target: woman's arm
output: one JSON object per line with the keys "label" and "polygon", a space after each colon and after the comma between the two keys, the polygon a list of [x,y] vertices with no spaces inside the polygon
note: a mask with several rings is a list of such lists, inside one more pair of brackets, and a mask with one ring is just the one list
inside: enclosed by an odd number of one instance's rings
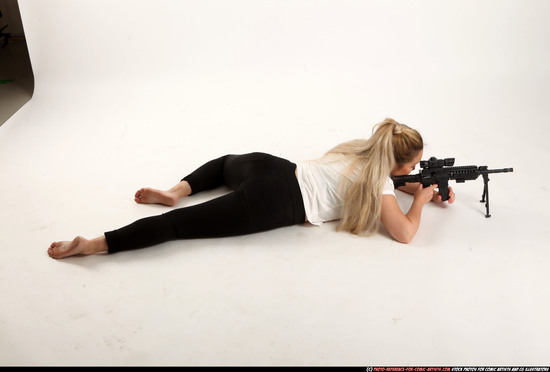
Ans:
{"label": "woman's arm", "polygon": [[[438,185],[434,185],[424,188],[418,183],[414,192],[414,199],[411,207],[406,214],[402,212],[394,195],[382,195],[382,205],[381,220],[388,231],[393,238],[402,243],[409,243],[417,232],[420,224],[421,214],[423,206],[435,198],[435,189]],[[412,190],[409,185],[408,189]],[[453,200],[454,202],[454,193]]]}

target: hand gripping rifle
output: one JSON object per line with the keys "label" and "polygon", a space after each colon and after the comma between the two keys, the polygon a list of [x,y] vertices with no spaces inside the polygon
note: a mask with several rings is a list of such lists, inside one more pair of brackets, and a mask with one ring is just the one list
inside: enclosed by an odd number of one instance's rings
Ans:
{"label": "hand gripping rifle", "polygon": [[443,201],[449,200],[449,195],[448,180],[454,180],[458,183],[463,183],[468,180],[475,180],[481,175],[484,181],[484,188],[481,201],[479,202],[485,203],[486,209],[486,218],[492,217],[489,213],[489,192],[488,188],[489,174],[494,173],[502,173],[513,172],[513,168],[490,169],[486,166],[453,166],[456,159],[452,158],[438,159],[432,156],[429,160],[420,162],[421,171],[417,174],[391,177],[394,183],[395,188],[403,186],[407,183],[422,183],[423,187],[427,187],[431,185],[437,184]]}

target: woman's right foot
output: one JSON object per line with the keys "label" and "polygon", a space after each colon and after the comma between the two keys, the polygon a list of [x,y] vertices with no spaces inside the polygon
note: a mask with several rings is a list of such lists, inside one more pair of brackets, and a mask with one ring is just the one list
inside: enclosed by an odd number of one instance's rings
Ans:
{"label": "woman's right foot", "polygon": [[134,198],[137,203],[148,204],[160,204],[170,206],[174,206],[179,199],[178,195],[175,192],[158,190],[150,188],[142,188],[135,193],[135,198]]}

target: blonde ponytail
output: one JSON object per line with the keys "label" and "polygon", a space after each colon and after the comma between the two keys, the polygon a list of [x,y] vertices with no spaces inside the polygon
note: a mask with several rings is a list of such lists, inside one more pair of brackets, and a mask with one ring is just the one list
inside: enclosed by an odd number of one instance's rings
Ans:
{"label": "blonde ponytail", "polygon": [[373,128],[373,135],[367,140],[354,140],[341,144],[331,150],[326,154],[342,154],[353,158],[348,171],[359,170],[357,177],[345,191],[344,198],[343,215],[337,228],[338,231],[346,231],[356,234],[365,233],[370,235],[376,232],[380,225],[380,220],[382,200],[382,192],[387,179],[395,165],[402,165],[412,160],[423,147],[422,137],[417,131],[388,118]]}

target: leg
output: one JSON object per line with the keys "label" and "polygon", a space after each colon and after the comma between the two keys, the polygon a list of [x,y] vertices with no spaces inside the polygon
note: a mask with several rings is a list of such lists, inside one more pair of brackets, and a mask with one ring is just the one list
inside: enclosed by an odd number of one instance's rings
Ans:
{"label": "leg", "polygon": [[250,217],[246,205],[241,201],[242,193],[234,192],[198,205],[176,209],[164,214],[138,220],[122,228],[105,233],[109,253],[115,253],[121,251],[143,248],[178,239],[188,239],[230,236],[251,232]]}
{"label": "leg", "polygon": [[178,239],[188,239],[221,237],[238,235],[261,231],[257,226],[257,221],[251,220],[250,209],[242,197],[245,197],[243,192],[234,192],[198,205],[176,209],[164,214],[141,219],[119,229],[107,232],[101,237],[91,240],[78,237],[71,241],[52,243],[48,251],[51,258],[62,258],[74,255],[84,255],[107,251],[110,253],[143,248]]}
{"label": "leg", "polygon": [[170,206],[174,206],[181,198],[203,191],[215,188],[225,184],[224,171],[225,161],[231,155],[227,155],[216,159],[215,159],[203,165],[182,180],[175,186],[168,190],[160,190],[149,188],[142,188],[135,193],[134,199],[137,203],[150,204],[161,204]]}
{"label": "leg", "polygon": [[62,258],[77,255],[89,255],[104,252],[113,253],[121,250],[142,248],[176,239],[174,231],[165,215],[159,215],[138,220],[131,224],[121,229],[108,232],[101,236],[92,240],[88,240],[79,236],[72,241],[53,242],[48,250],[48,254],[53,258]]}
{"label": "leg", "polygon": [[[298,183],[295,176],[295,165],[287,161],[277,161],[266,174],[251,177],[241,182],[236,191],[199,205],[177,209],[161,215],[142,219],[120,229],[108,232],[102,237],[89,241],[79,236],[71,242],[52,243],[48,252],[53,258],[61,258],[76,254],[89,254],[106,251],[113,253],[124,250],[142,248],[176,239],[211,238],[249,234],[305,222],[305,213]],[[246,164],[256,169],[260,164],[255,160]],[[227,175],[235,182],[240,177]],[[265,166],[260,167],[265,171]]]}
{"label": "leg", "polygon": [[251,178],[243,182],[236,191],[198,205],[176,209],[164,214],[139,220],[123,228],[105,233],[110,253],[146,247],[177,239],[215,238],[250,234],[305,222],[305,213],[299,187],[294,172],[295,166],[289,163],[283,165],[283,171]]}

